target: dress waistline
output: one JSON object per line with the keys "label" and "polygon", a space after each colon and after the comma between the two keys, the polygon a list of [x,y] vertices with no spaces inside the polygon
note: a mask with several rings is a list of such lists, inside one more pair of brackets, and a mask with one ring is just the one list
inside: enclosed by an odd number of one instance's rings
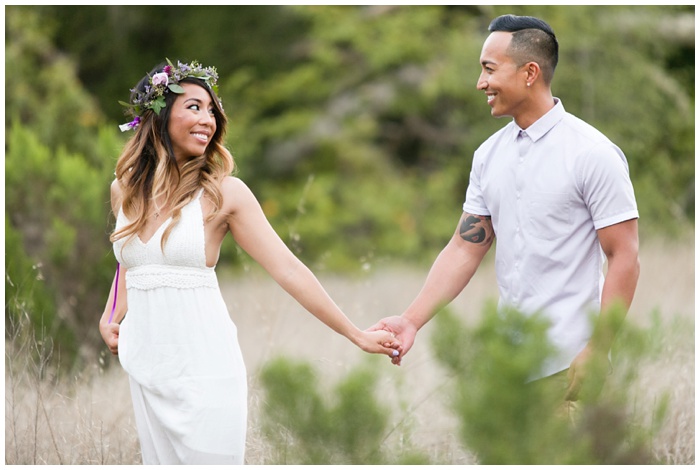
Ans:
{"label": "dress waistline", "polygon": [[146,290],[167,287],[186,289],[202,287],[214,288],[218,288],[218,282],[214,268],[204,267],[205,268],[183,266],[161,265],[154,264],[138,266],[128,269],[126,273],[126,287],[135,289]]}

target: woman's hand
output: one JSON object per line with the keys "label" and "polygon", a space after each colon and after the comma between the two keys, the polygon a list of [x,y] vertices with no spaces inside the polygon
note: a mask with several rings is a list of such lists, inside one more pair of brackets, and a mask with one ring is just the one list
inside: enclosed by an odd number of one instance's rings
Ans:
{"label": "woman's hand", "polygon": [[112,323],[106,324],[100,323],[99,329],[102,337],[108,348],[113,355],[118,355],[118,347],[119,329],[120,325],[117,323]]}
{"label": "woman's hand", "polygon": [[391,358],[399,356],[401,349],[401,344],[397,339],[393,333],[382,330],[378,331],[360,331],[354,343],[364,351],[370,353],[385,354]]}

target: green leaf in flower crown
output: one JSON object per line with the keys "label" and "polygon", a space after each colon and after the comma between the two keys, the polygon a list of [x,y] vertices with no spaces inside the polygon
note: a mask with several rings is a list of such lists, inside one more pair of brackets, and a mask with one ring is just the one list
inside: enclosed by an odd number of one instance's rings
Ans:
{"label": "green leaf in flower crown", "polygon": [[180,94],[184,93],[185,91],[180,85],[176,84],[169,84],[168,87],[170,90],[171,91],[175,93]]}
{"label": "green leaf in flower crown", "polygon": [[153,101],[151,108],[158,116],[161,109],[166,107],[165,99],[163,96],[159,96],[158,98]]}

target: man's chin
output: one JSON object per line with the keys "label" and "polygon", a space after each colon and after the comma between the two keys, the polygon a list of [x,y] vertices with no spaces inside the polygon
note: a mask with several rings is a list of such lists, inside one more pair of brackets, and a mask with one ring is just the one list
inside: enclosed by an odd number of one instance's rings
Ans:
{"label": "man's chin", "polygon": [[495,118],[502,118],[511,117],[509,114],[497,111],[493,109],[491,111],[491,115]]}

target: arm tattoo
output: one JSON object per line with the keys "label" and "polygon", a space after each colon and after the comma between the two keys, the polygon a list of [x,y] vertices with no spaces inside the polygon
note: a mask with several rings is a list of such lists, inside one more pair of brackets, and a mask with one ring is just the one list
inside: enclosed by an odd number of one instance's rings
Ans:
{"label": "arm tattoo", "polygon": [[466,241],[473,243],[478,244],[490,241],[493,235],[489,224],[491,217],[487,216],[477,216],[469,214],[466,214],[461,222],[460,231],[460,236]]}

